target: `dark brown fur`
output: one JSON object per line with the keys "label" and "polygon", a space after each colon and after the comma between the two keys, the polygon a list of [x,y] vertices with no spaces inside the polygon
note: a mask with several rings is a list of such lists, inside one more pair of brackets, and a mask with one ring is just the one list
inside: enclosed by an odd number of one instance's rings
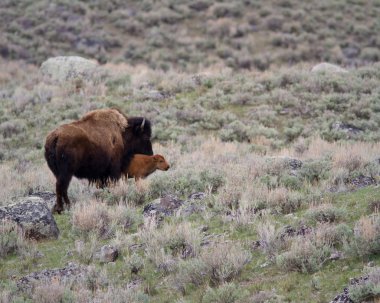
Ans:
{"label": "dark brown fur", "polygon": [[126,178],[135,178],[136,181],[141,178],[145,178],[152,173],[158,169],[167,171],[170,167],[170,166],[162,155],[156,155],[150,156],[139,154],[133,155],[133,157],[129,165],[127,170],[124,174]]}
{"label": "dark brown fur", "polygon": [[69,208],[70,202],[66,193],[72,176],[88,179],[90,183],[95,183],[104,186],[119,179],[128,166],[131,159],[136,153],[149,155],[153,154],[150,138],[151,134],[150,122],[142,117],[132,117],[128,118],[117,109],[101,109],[89,112],[77,121],[62,125],[47,135],[45,146],[45,157],[49,167],[57,179],[56,188],[57,202],[53,210],[59,213],[63,210],[63,199]]}

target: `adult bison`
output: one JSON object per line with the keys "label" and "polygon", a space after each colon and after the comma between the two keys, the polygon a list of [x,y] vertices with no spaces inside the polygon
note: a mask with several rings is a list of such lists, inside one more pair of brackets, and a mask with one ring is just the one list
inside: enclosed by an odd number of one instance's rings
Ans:
{"label": "adult bison", "polygon": [[151,140],[151,129],[150,122],[142,117],[127,117],[117,109],[102,109],[89,112],[77,121],[62,125],[47,135],[45,146],[45,158],[50,169],[56,177],[56,192],[57,200],[52,212],[60,213],[63,209],[63,199],[69,208],[70,202],[67,192],[72,176],[88,179],[90,183],[94,183],[104,186],[119,179],[127,168],[134,154],[140,154],[153,155]]}

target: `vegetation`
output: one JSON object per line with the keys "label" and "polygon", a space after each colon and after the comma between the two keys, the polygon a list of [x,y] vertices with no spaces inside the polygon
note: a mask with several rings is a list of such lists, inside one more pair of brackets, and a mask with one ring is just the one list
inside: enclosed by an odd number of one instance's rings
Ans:
{"label": "vegetation", "polygon": [[271,66],[307,62],[327,61],[345,65],[359,65],[379,61],[380,57],[378,33],[380,29],[378,18],[380,7],[376,0],[335,1],[317,1],[277,0],[267,1],[251,0],[221,1],[201,0],[193,1],[187,0],[177,1],[167,0],[156,2],[151,0],[139,1],[107,1],[59,0],[17,1],[5,0],[0,4],[1,14],[0,29],[3,34],[0,44],[0,55],[7,59],[20,59],[39,64],[49,57],[59,54],[77,54],[87,57],[95,58],[101,62],[124,62],[134,65],[145,63],[152,69],[165,70],[174,69],[194,72],[217,65],[227,66],[236,69],[253,69],[264,70]]}
{"label": "vegetation", "polygon": [[[0,302],[326,302],[330,301],[347,286],[354,302],[379,298],[380,238],[379,202],[380,198],[380,83],[378,1],[297,1],[293,0],[249,1],[90,1],[8,1],[1,2],[0,76],[0,207],[34,192],[55,190],[55,180],[42,157],[46,134],[59,125],[77,119],[90,110],[116,106],[129,115],[145,116],[152,121],[154,152],[164,155],[172,167],[166,172],[158,171],[136,184],[134,180],[122,180],[108,189],[98,189],[74,177],[68,193],[73,202],[72,209],[54,217],[61,232],[59,239],[37,242],[27,241],[17,226],[8,222],[0,222]],[[80,81],[70,80],[57,83],[41,76],[38,64],[56,54],[75,54],[97,59],[102,64],[93,76]],[[37,282],[29,291],[20,291],[15,282],[31,272],[63,267],[72,261],[87,269],[83,279],[76,282],[54,280],[49,286]],[[183,208],[166,216],[148,216],[144,211],[151,202],[167,194],[174,195],[194,207],[191,212]],[[115,262],[103,263],[95,256],[105,243],[118,249],[119,257]],[[347,72],[311,72],[312,65],[322,61],[334,62],[347,68]],[[206,193],[202,200],[189,200],[189,195],[198,192]],[[360,277],[364,283],[350,284],[350,279]]]}

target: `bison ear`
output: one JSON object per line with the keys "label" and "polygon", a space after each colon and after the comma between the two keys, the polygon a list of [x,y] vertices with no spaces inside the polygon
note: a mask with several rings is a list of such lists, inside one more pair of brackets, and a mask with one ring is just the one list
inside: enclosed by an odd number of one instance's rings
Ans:
{"label": "bison ear", "polygon": [[157,162],[159,161],[159,157],[156,155],[154,155],[153,158],[154,161]]}

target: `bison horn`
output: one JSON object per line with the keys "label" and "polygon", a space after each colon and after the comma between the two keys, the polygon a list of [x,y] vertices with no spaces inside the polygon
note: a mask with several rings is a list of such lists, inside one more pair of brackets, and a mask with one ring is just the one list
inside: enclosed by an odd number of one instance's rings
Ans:
{"label": "bison horn", "polygon": [[141,125],[141,129],[144,129],[145,122],[145,118],[144,118]]}

